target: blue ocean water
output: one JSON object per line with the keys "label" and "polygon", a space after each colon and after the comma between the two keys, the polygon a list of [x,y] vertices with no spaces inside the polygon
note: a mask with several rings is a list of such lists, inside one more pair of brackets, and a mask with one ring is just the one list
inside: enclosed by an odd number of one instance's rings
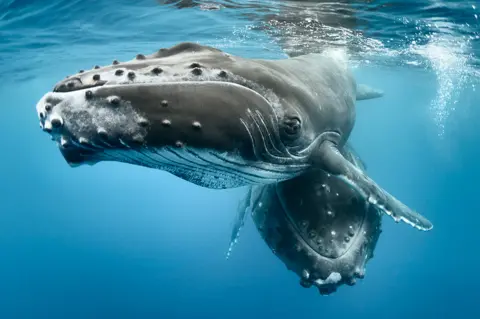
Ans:
{"label": "blue ocean water", "polygon": [[[346,2],[329,3],[292,1],[105,1],[49,1],[1,0],[0,5],[0,94],[4,121],[0,127],[0,319],[35,318],[280,318],[480,318],[478,269],[480,265],[478,230],[480,226],[478,192],[480,145],[479,118],[480,4],[474,1]],[[111,63],[111,59],[128,60],[139,52],[147,54],[182,41],[192,41],[215,46],[238,56],[278,59],[319,50],[328,45],[349,47],[357,80],[386,91],[383,98],[359,103],[352,143],[367,164],[369,175],[394,195],[429,218],[435,226],[431,232],[421,232],[386,218],[374,258],[368,263],[366,277],[353,287],[345,286],[329,297],[320,296],[316,290],[301,288],[296,275],[286,269],[264,243],[249,219],[229,260],[225,260],[233,218],[244,189],[218,191],[201,188],[160,171],[118,163],[101,163],[94,166],[69,167],[47,135],[40,130],[34,104],[58,81],[80,69]]]}

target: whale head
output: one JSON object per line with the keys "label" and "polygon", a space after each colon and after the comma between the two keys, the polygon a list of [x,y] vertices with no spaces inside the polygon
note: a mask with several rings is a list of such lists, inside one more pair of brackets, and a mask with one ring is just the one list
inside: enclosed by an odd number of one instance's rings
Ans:
{"label": "whale head", "polygon": [[[139,55],[133,60],[121,63],[114,61],[110,66],[98,67],[70,76],[56,84],[51,92],[46,93],[36,105],[41,128],[52,137],[68,164],[75,166],[86,164],[92,165],[102,161],[117,161],[166,171],[198,185],[210,188],[230,188],[248,185],[274,183],[297,176],[308,168],[308,150],[314,142],[304,134],[305,125],[297,115],[284,112],[281,99],[273,90],[263,85],[261,81],[275,84],[275,75],[260,69],[261,77],[247,78],[241,75],[243,67],[235,57],[213,48],[191,43],[182,43],[169,49],[163,49],[149,56]],[[254,68],[244,74],[256,74]]]}

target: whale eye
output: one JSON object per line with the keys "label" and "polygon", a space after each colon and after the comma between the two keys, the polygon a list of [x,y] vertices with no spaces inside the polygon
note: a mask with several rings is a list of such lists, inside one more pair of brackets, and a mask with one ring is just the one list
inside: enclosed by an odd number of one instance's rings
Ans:
{"label": "whale eye", "polygon": [[301,129],[301,122],[299,118],[297,117],[288,117],[290,118],[285,118],[283,122],[283,127],[282,127],[285,134],[290,137],[295,137],[300,133]]}

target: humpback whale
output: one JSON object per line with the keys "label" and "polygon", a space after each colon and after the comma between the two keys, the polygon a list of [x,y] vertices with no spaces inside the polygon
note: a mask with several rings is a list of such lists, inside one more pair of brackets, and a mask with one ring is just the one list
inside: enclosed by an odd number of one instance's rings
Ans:
{"label": "humpback whale", "polygon": [[313,168],[322,170],[348,185],[363,198],[396,221],[403,221],[421,230],[430,230],[433,226],[429,220],[402,203],[344,157],[342,150],[353,128],[355,120],[355,101],[382,96],[381,92],[370,89],[364,85],[357,85],[348,67],[347,58],[341,49],[277,60],[249,59],[232,55],[212,47],[185,42],[149,55],[138,54],[133,60],[121,63],[115,60],[111,65],[78,72],[57,83],[51,92],[46,93],[36,105],[41,128],[55,140],[63,156],[70,165],[93,164],[102,161],[118,161],[167,171],[181,178],[201,186],[216,189],[255,185],[273,184],[299,176]]}
{"label": "humpback whale", "polygon": [[194,43],[184,42],[148,55],[138,54],[133,60],[122,62],[115,60],[109,65],[80,71],[59,82],[37,102],[36,108],[41,128],[54,140],[67,163],[74,167],[83,164],[93,165],[102,161],[116,161],[165,171],[204,188],[221,189],[248,186],[248,193],[240,204],[232,235],[231,249],[249,211],[264,241],[286,266],[298,275],[303,287],[317,286],[321,295],[330,294],[343,284],[353,285],[357,278],[363,278],[367,261],[371,258],[381,231],[381,218],[386,214],[398,222],[403,221],[420,230],[429,231],[433,226],[428,219],[412,210],[385,190],[367,175],[364,165],[347,142],[355,122],[355,101],[381,97],[384,93],[356,82],[349,70],[346,55],[341,49],[277,60],[249,59],[232,55],[215,48]]}

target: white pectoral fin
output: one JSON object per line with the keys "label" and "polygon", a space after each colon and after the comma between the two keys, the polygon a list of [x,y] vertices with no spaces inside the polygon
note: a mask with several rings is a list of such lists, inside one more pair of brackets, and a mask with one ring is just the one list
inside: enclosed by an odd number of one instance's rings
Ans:
{"label": "white pectoral fin", "polygon": [[320,147],[319,152],[319,164],[329,173],[335,176],[348,184],[370,203],[374,205],[382,212],[393,218],[397,222],[402,221],[420,230],[427,231],[433,228],[432,223],[426,218],[408,207],[378,185],[367,175],[344,158],[335,145],[329,141],[324,141]]}
{"label": "white pectoral fin", "polygon": [[226,257],[228,259],[231,255],[232,250],[234,246],[237,242],[240,234],[240,232],[244,225],[247,215],[247,213],[250,209],[250,205],[251,193],[252,191],[250,186],[244,199],[240,201],[238,207],[237,211],[232,228],[231,236],[229,246]]}

